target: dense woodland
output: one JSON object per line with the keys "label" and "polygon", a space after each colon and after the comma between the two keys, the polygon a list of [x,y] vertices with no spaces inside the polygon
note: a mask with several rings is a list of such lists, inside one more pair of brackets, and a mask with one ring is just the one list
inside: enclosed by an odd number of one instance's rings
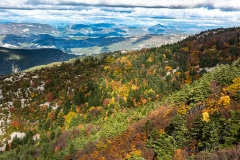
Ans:
{"label": "dense woodland", "polygon": [[[111,160],[124,159],[131,160],[156,159],[160,160],[207,159],[240,159],[240,59],[240,28],[218,29],[205,31],[174,44],[165,45],[157,48],[149,48],[136,51],[105,53],[96,56],[79,58],[72,61],[54,65],[53,67],[45,67],[29,72],[24,72],[3,77],[0,80],[0,113],[2,133],[0,139],[5,149],[0,155],[0,159],[44,159],[48,159]],[[26,133],[23,138],[14,137],[10,142],[10,135],[14,132]]]}

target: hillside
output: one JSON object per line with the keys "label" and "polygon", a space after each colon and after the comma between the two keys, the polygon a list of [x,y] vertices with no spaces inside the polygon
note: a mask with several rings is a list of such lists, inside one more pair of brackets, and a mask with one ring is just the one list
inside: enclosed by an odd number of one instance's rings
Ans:
{"label": "hillside", "polygon": [[45,65],[54,62],[59,62],[70,60],[68,59],[79,57],[77,56],[72,54],[68,54],[61,51],[62,50],[54,49],[12,49],[1,47],[0,48],[0,64],[1,62],[0,71],[0,76],[18,72],[32,67],[40,65]]}
{"label": "hillside", "polygon": [[4,152],[0,155],[0,159],[123,159],[201,159],[207,156],[211,159],[219,159],[224,156],[228,159],[239,159],[240,119],[239,104],[240,94],[240,61],[238,60],[240,51],[240,28],[221,29],[221,28],[200,33],[177,43],[156,48],[144,49],[137,51],[105,53],[95,56],[77,59],[73,62],[64,62],[59,66],[47,67],[32,71],[10,75],[0,79],[1,133],[1,140]]}

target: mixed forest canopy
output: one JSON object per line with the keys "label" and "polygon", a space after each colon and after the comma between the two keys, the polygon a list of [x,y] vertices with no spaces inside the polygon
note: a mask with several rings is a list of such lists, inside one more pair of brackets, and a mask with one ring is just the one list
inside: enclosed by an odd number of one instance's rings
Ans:
{"label": "mixed forest canopy", "polygon": [[[240,153],[240,104],[240,28],[231,28],[225,29],[218,29],[205,31],[174,44],[170,44],[155,48],[148,48],[136,51],[105,53],[95,56],[83,57],[51,67],[45,67],[33,71],[18,73],[0,78],[0,102],[1,134],[0,138],[3,148],[0,159],[107,159],[132,159],[136,160],[149,159],[169,160],[174,159],[240,159]],[[22,137],[9,137],[16,133],[25,133]]]}

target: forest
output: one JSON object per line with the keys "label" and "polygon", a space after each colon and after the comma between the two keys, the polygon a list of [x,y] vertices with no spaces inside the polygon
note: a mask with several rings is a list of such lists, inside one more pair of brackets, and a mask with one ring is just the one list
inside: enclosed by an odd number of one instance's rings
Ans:
{"label": "forest", "polygon": [[[3,149],[0,154],[0,159],[18,160],[37,159],[69,160],[73,159],[84,160],[142,160],[146,159],[169,160],[200,160],[204,159],[225,160],[236,160],[240,159],[240,42],[240,28],[220,28],[202,32],[175,43],[153,48],[145,48],[135,51],[104,53],[95,56],[81,57],[67,62],[57,63],[51,67],[43,67],[33,70],[0,77],[0,109],[1,129],[0,142]],[[10,136],[14,133],[24,133],[22,137]]]}

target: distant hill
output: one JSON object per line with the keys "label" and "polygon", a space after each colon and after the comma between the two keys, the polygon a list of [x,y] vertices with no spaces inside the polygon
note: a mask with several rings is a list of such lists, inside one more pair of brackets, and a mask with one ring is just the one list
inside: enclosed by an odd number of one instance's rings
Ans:
{"label": "distant hill", "polygon": [[149,160],[156,159],[172,160],[183,159],[239,159],[240,133],[240,39],[240,28],[219,29],[209,30],[189,37],[176,43],[164,45],[160,47],[144,48],[138,51],[120,51],[79,58],[50,67],[44,67],[32,71],[19,73],[0,78],[0,94],[1,148],[4,152],[0,154],[0,159],[97,159],[107,160],[112,159],[140,160],[145,159]]}
{"label": "distant hill", "polygon": [[185,29],[176,28],[158,24],[158,25],[146,27],[134,27],[121,24],[105,23],[100,23],[85,25],[87,24],[76,24],[55,26],[51,26],[46,24],[34,23],[9,23],[5,24],[0,24],[0,46],[3,47],[18,49],[30,49],[53,48],[59,49],[65,52],[80,55],[88,54],[89,55],[98,54],[104,52],[111,52],[119,50],[137,50],[143,48],[155,47],[159,46],[163,44],[176,42],[183,39],[187,37],[190,33],[184,31]]}
{"label": "distant hill", "polygon": [[30,50],[22,49],[12,49],[1,47],[0,48],[0,75],[5,75],[30,68],[35,66],[47,64],[54,62],[64,61],[69,60],[69,59],[78,57],[77,55],[69,54],[65,53],[60,50],[56,49],[28,49]]}

